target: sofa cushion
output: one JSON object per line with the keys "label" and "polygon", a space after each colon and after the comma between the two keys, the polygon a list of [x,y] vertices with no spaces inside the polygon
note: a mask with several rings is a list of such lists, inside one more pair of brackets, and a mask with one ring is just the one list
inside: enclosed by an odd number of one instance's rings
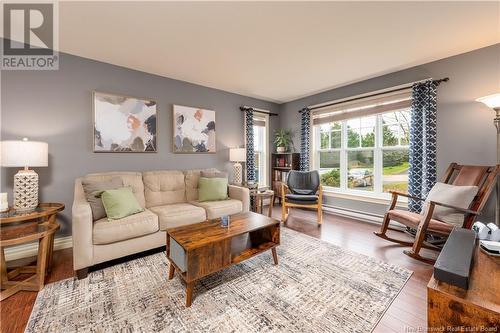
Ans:
{"label": "sofa cushion", "polygon": [[228,173],[226,172],[221,172],[214,169],[216,171],[212,171],[202,170],[200,173],[200,177],[209,178],[223,178],[228,179]]}
{"label": "sofa cushion", "polygon": [[[429,192],[426,199],[421,213],[424,214],[430,201],[433,201],[450,205],[465,209],[468,209],[478,191],[478,186],[458,186],[437,182]],[[448,223],[453,224],[457,226],[462,227],[464,220],[464,213],[451,208],[444,207],[436,205],[433,212],[433,219],[439,220]]]}
{"label": "sofa cushion", "polygon": [[178,204],[173,204],[151,207],[150,210],[157,214],[159,219],[159,224],[160,230],[164,231],[168,228],[170,228],[202,222],[206,220],[206,214],[204,209],[188,203],[176,203]]}
{"label": "sofa cushion", "polygon": [[121,219],[134,214],[144,211],[144,208],[140,207],[140,206],[135,197],[131,188],[129,187],[122,187],[122,188],[107,190],[102,193],[101,197],[103,205],[105,209],[108,220],[114,220]]}
{"label": "sofa cushion", "polygon": [[185,181],[183,172],[174,170],[166,170],[164,171],[153,171],[143,172],[143,177],[145,190],[146,206],[147,208],[171,204],[186,202],[185,189]]}
{"label": "sofa cushion", "polygon": [[287,193],[285,196],[286,200],[286,202],[297,204],[301,204],[308,205],[316,204],[318,201],[318,196],[316,195],[311,195]]}
{"label": "sofa cushion", "polygon": [[206,210],[207,216],[208,219],[212,219],[219,218],[224,215],[230,215],[242,212],[242,202],[238,200],[230,199],[226,199],[228,200],[212,201],[203,202],[195,201],[190,202],[194,205],[201,207]]}
{"label": "sofa cushion", "polygon": [[93,229],[93,244],[99,245],[100,244],[107,244],[143,236],[159,231],[158,216],[146,209],[145,211],[116,220],[110,221],[106,218],[101,219],[94,222]]}
{"label": "sofa cushion", "polygon": [[84,191],[87,202],[89,203],[91,208],[93,220],[95,221],[100,219],[106,217],[106,212],[102,200],[100,196],[102,192],[106,190],[119,188],[123,187],[123,180],[119,177],[114,177],[107,180],[102,180],[82,179],[81,183]]}
{"label": "sofa cushion", "polygon": [[209,169],[204,169],[188,170],[184,171],[185,177],[186,199],[188,201],[194,201],[198,200],[198,184],[201,171],[214,174],[220,171],[214,168]]}
{"label": "sofa cushion", "polygon": [[213,201],[226,200],[228,197],[228,182],[227,178],[211,178],[199,177],[198,199],[200,202],[209,201]]}
{"label": "sofa cushion", "polygon": [[142,208],[145,208],[144,183],[143,185],[142,173],[138,172],[106,172],[104,173],[95,173],[89,174],[82,179],[82,182],[86,180],[99,180],[104,181],[112,179],[113,177],[117,177],[122,178],[123,186],[132,188],[134,195]]}

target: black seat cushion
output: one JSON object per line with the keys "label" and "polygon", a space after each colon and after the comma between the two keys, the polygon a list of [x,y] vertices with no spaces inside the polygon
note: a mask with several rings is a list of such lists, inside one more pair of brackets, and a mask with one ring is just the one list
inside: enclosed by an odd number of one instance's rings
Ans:
{"label": "black seat cushion", "polygon": [[293,194],[292,194],[286,194],[285,197],[286,202],[298,204],[314,204],[318,202],[318,196],[316,195]]}

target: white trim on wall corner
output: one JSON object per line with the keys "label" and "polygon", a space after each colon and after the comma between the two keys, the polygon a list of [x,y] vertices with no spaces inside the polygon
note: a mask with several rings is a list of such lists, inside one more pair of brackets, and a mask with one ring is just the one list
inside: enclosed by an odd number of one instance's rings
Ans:
{"label": "white trim on wall corner", "polygon": [[[5,256],[7,261],[36,256],[38,252],[38,242],[34,242],[11,247],[5,249]],[[59,250],[73,247],[72,246],[72,236],[68,236],[64,237],[54,238],[54,250]]]}

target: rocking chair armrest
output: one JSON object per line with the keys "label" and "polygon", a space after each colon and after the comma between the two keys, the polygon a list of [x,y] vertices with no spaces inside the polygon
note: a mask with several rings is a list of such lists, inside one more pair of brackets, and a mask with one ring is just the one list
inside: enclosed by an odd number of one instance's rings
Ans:
{"label": "rocking chair armrest", "polygon": [[436,206],[442,206],[442,207],[454,209],[467,214],[474,215],[480,215],[481,213],[481,212],[468,209],[466,209],[459,207],[434,201],[430,201],[430,204]]}
{"label": "rocking chair armrest", "polygon": [[389,190],[389,194],[390,193],[397,196],[402,196],[413,199],[421,201],[425,201],[425,199],[410,195],[404,192],[395,190]]}

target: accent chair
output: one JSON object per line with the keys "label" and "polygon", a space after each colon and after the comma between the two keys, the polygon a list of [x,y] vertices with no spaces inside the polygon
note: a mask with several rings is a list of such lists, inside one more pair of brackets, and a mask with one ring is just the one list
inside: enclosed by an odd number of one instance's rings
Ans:
{"label": "accent chair", "polygon": [[287,179],[287,184],[282,184],[281,198],[282,204],[282,221],[286,223],[289,213],[289,208],[304,208],[317,210],[317,219],[318,225],[322,225],[322,186],[320,182],[319,174],[317,170],[309,171],[299,171],[293,170],[289,172]]}

